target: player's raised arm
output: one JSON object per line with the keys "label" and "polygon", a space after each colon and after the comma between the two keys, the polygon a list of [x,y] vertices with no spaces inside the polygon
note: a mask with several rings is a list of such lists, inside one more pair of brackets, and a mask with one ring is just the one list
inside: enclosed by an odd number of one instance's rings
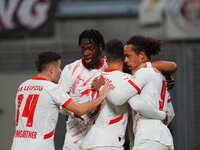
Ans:
{"label": "player's raised arm", "polygon": [[177,64],[176,63],[172,61],[167,61],[161,60],[159,61],[153,61],[151,62],[152,66],[152,67],[156,68],[162,72],[164,74],[172,74],[176,72],[177,68]]}

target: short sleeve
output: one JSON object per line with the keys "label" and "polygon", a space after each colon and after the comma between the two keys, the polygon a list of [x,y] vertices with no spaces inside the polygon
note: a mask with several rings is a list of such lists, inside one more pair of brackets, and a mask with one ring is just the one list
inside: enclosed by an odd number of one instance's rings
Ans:
{"label": "short sleeve", "polygon": [[138,70],[133,76],[130,82],[129,80],[129,82],[132,86],[138,90],[138,93],[140,93],[143,87],[150,81],[151,81],[152,77],[152,68],[142,68]]}
{"label": "short sleeve", "polygon": [[60,106],[65,107],[72,101],[72,98],[63,90],[61,86],[55,86],[54,88],[47,90],[47,91],[51,97],[52,97],[56,104]]}
{"label": "short sleeve", "polygon": [[65,92],[69,92],[71,88],[73,83],[72,76],[70,68],[71,68],[71,64],[67,65],[66,65],[63,70],[61,74],[60,81],[59,79],[59,84],[63,89]]}

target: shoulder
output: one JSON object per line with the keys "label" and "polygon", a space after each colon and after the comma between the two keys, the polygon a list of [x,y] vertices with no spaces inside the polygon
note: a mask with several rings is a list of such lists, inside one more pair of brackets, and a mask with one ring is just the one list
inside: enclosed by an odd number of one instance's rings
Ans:
{"label": "shoulder", "polygon": [[154,68],[148,67],[144,68],[142,68],[136,71],[135,75],[141,74],[139,75],[148,74],[154,74],[155,73]]}
{"label": "shoulder", "polygon": [[82,65],[82,60],[80,59],[76,60],[75,61],[64,66],[63,72],[65,70],[71,71],[69,70],[72,70],[74,67]]}
{"label": "shoulder", "polygon": [[44,84],[44,89],[47,91],[51,91],[57,88],[58,88],[58,84],[48,81],[45,83]]}
{"label": "shoulder", "polygon": [[25,86],[29,85],[30,79],[24,81],[20,83],[19,82],[18,90],[18,92],[20,88],[21,89]]}
{"label": "shoulder", "polygon": [[19,86],[19,88],[30,89],[37,88],[35,89],[40,88],[46,90],[52,89],[56,87],[58,85],[52,82],[47,80],[36,80],[30,79],[25,81]]}
{"label": "shoulder", "polygon": [[119,71],[114,71],[112,72],[103,72],[102,74],[105,78],[110,79],[113,81],[118,82],[124,82],[122,81],[132,79],[132,75]]}
{"label": "shoulder", "polygon": [[159,77],[160,78],[163,76],[160,71],[155,68],[152,68],[148,67],[146,68],[142,68],[137,71],[134,75],[135,78],[141,78],[149,80],[151,80]]}
{"label": "shoulder", "polygon": [[133,76],[133,78],[137,79],[135,80],[139,79],[143,79],[146,80],[146,81],[151,79],[154,75],[155,73],[153,69],[154,68],[142,68],[138,70],[137,70]]}

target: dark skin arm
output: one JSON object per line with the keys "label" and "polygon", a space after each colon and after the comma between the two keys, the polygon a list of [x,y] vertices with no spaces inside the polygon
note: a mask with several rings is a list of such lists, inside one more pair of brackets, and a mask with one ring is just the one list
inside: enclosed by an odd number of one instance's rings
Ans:
{"label": "dark skin arm", "polygon": [[95,91],[99,91],[100,87],[105,84],[105,81],[102,75],[100,77],[96,77],[93,81],[91,85],[91,89]]}
{"label": "dark skin arm", "polygon": [[177,68],[177,64],[175,62],[169,61],[153,61],[151,62],[153,67],[158,69],[159,70],[165,75],[170,75],[176,72]]}
{"label": "dark skin arm", "polygon": [[67,112],[73,112],[77,115],[80,116],[87,113],[92,112],[96,109],[96,107],[100,105],[103,101],[109,91],[114,88],[112,84],[108,83],[106,83],[104,87],[101,89],[99,93],[99,97],[94,100],[90,102],[79,103],[73,100],[64,108],[62,109],[65,110]]}
{"label": "dark skin arm", "polygon": [[177,68],[177,64],[175,62],[169,61],[153,61],[152,64],[153,67],[156,68],[162,72],[162,74],[166,77],[168,90],[170,90],[174,87],[175,83],[175,81],[172,75],[176,72]]}

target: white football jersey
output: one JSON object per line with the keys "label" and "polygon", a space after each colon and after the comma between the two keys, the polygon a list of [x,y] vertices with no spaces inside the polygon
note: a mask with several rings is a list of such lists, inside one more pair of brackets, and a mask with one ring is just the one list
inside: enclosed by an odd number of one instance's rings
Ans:
{"label": "white football jersey", "polygon": [[[134,102],[139,99],[143,101],[146,101],[146,104],[151,104],[154,108],[154,109],[162,111],[168,111],[169,113],[169,122],[171,121],[174,116],[173,108],[172,110],[171,107],[171,102],[170,104],[171,99],[168,91],[167,90],[166,82],[164,77],[157,69],[153,68],[144,68],[137,71],[134,76],[135,79],[142,78],[145,80],[145,84],[142,88],[142,90],[139,96],[134,97],[129,100],[129,104],[134,107]],[[173,139],[171,134],[167,126],[162,123],[161,120],[151,119],[149,119],[144,116],[140,113],[132,112],[134,113],[133,120],[133,130],[135,137],[134,144],[135,146],[140,144],[146,140],[149,140],[156,141],[167,146],[172,149],[173,149]],[[144,105],[145,109],[146,105]]]}
{"label": "white football jersey", "polygon": [[[106,147],[110,146],[115,147],[121,147],[124,143],[124,138],[127,122],[127,113],[128,109],[127,105],[128,100],[134,96],[138,95],[146,84],[146,80],[142,78],[136,78],[131,75],[127,74],[115,69],[106,69],[102,74],[107,82],[109,82],[113,84],[115,88],[109,92],[104,103],[101,104],[101,110],[94,125],[89,131],[84,140],[82,145],[83,149],[86,149],[98,147]],[[139,99],[134,101],[134,108],[143,113],[145,117],[149,118],[153,117],[161,120],[165,118],[165,112],[155,110],[151,104],[147,104],[143,101]],[[144,110],[144,104],[147,107]],[[108,122],[114,122],[111,124]]]}
{"label": "white football jersey", "polygon": [[33,78],[24,82],[19,86],[16,97],[16,129],[12,146],[12,150],[20,150],[31,149],[43,150],[44,149],[54,150],[54,145],[53,141],[54,133],[58,117],[58,107],[61,106],[65,107],[72,99],[56,84],[47,80],[43,78],[37,77],[33,77]]}
{"label": "white football jersey", "polygon": [[[76,101],[80,103],[86,102],[95,99],[98,95],[98,93],[94,91],[90,90],[90,87],[92,82],[95,77],[99,76],[102,71],[106,68],[107,68],[107,64],[106,64],[104,59],[102,59],[102,64],[99,68],[95,69],[88,70],[83,64],[81,59],[80,59],[68,65],[66,65],[62,72],[61,77],[59,83],[65,90],[65,91],[69,93],[70,97],[71,97]],[[69,116],[67,123],[67,131],[65,137],[65,141],[63,149],[65,149],[65,147],[73,147],[73,145],[78,145],[80,144],[82,139],[86,134],[91,125],[93,125],[93,124],[95,120],[95,116],[91,117],[86,116],[88,115],[84,115],[81,117],[85,120],[82,120],[78,118],[71,118],[71,116]]]}
{"label": "white football jersey", "polygon": [[[119,147],[119,148],[123,146],[125,139],[125,132],[127,124],[128,116],[128,103],[125,103],[119,106],[117,106],[113,104],[108,100],[109,98],[115,98],[114,96],[112,97],[111,96],[108,98],[107,96],[106,98],[102,104],[101,103],[100,111],[95,122],[95,123],[88,132],[86,136],[83,141],[82,146],[83,149],[89,149],[97,147]],[[116,82],[112,80],[113,78],[118,78],[118,82],[122,81],[122,83],[125,76],[126,78],[126,74],[122,72],[110,69],[105,69],[103,73],[102,74],[107,82],[112,82],[115,87],[116,83]],[[115,74],[113,77],[113,73],[115,73]]]}

